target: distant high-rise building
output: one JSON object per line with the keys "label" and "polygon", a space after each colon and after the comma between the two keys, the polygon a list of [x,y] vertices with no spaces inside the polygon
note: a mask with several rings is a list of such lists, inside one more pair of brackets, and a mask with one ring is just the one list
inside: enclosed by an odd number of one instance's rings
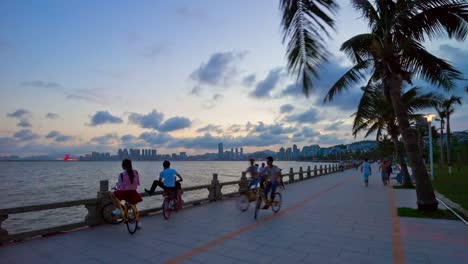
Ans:
{"label": "distant high-rise building", "polygon": [[285,158],[285,160],[291,160],[292,158],[292,150],[290,147],[286,149]]}
{"label": "distant high-rise building", "polygon": [[229,155],[229,160],[233,160],[234,158],[234,150],[235,149],[231,148],[230,157]]}
{"label": "distant high-rise building", "polygon": [[243,149],[241,146],[240,151],[240,159],[244,160],[242,159],[244,159],[243,154]]}
{"label": "distant high-rise building", "polygon": [[300,151],[299,150],[296,144],[293,145],[292,155],[292,159],[294,160],[298,159]]}
{"label": "distant high-rise building", "polygon": [[223,147],[223,143],[218,143],[218,158],[219,160],[223,159],[223,151],[224,153]]}
{"label": "distant high-rise building", "polygon": [[122,149],[119,149],[118,152],[118,156],[120,160],[123,160],[124,158],[124,153]]}
{"label": "distant high-rise building", "polygon": [[282,146],[279,150],[278,157],[278,159],[283,160],[285,160],[285,150]]}
{"label": "distant high-rise building", "polygon": [[235,148],[235,158],[233,159],[238,160],[239,159],[239,155],[238,148]]}

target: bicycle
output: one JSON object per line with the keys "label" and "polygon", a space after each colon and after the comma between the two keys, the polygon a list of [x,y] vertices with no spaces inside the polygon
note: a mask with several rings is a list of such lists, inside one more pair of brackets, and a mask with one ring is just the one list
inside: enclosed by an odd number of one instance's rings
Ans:
{"label": "bicycle", "polygon": [[[119,208],[116,208],[113,202],[110,202],[102,207],[101,211],[101,215],[103,219],[106,223],[113,224],[119,224],[125,222],[128,232],[133,235],[136,231],[138,229],[139,213],[136,205],[124,201],[124,204],[120,203]],[[114,209],[120,209],[120,215],[113,214]],[[117,189],[114,186],[113,190]]]}
{"label": "bicycle", "polygon": [[164,198],[162,206],[163,214],[164,219],[169,219],[172,212],[177,212],[182,207],[181,203],[181,199],[179,199],[177,194],[177,190],[164,190],[163,195]]}
{"label": "bicycle", "polygon": [[[258,216],[260,208],[262,207],[262,201],[265,205],[267,201],[267,198],[264,193],[264,185],[269,181],[265,181],[258,189],[257,187],[257,200],[255,209],[254,218],[256,220]],[[282,202],[282,197],[280,192],[275,192],[275,197],[273,201],[271,201],[271,208],[274,213],[278,213],[281,208]],[[279,184],[281,185],[277,187],[281,187],[283,185]]]}
{"label": "bicycle", "polygon": [[254,185],[253,185],[248,189],[242,192],[238,200],[238,208],[243,212],[247,211],[250,205],[250,203],[257,200],[257,190],[259,185],[258,183]]}

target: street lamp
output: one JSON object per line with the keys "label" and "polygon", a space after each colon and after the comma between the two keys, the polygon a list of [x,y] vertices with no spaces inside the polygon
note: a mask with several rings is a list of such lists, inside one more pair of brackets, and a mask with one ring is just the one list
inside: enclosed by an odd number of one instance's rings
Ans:
{"label": "street lamp", "polygon": [[429,137],[429,141],[430,159],[430,169],[431,179],[434,180],[433,160],[433,155],[432,138],[432,134],[431,125],[432,119],[437,115],[432,114],[428,114],[424,116],[428,122],[428,126],[429,130],[428,131]]}

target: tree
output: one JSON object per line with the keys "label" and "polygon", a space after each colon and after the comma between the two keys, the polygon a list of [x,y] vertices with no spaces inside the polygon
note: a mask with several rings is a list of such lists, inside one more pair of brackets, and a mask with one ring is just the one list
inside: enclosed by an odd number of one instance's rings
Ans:
{"label": "tree", "polygon": [[437,112],[438,113],[440,124],[440,135],[441,133],[440,140],[440,165],[443,166],[445,165],[444,152],[444,138],[443,140],[444,134],[444,127],[446,114],[443,108],[443,106],[441,102],[439,102],[435,104],[436,113]]}
{"label": "tree", "polygon": [[451,39],[464,40],[468,33],[468,3],[463,0],[376,0],[372,3],[368,0],[352,0],[353,5],[368,22],[370,33],[359,34],[351,38],[342,44],[341,48],[355,65],[348,71],[332,86],[324,100],[329,102],[337,94],[343,90],[368,80],[368,86],[381,81],[384,95],[393,107],[406,151],[415,177],[418,208],[422,210],[437,210],[437,204],[431,182],[417,146],[417,139],[415,133],[410,128],[407,109],[402,101],[402,88],[405,83],[412,84],[413,77],[419,78],[449,90],[453,88],[456,80],[462,79],[462,74],[446,61],[435,56],[428,52],[422,44],[425,40],[448,35]]}
{"label": "tree", "polygon": [[[402,172],[404,185],[412,185],[411,179],[409,175],[407,165],[404,157],[405,155],[404,151],[401,147],[398,140],[399,134],[397,120],[391,104],[385,97],[380,87],[373,86],[364,88],[364,93],[359,103],[357,111],[353,114],[355,117],[353,125],[353,136],[362,131],[367,131],[365,137],[375,132],[378,141],[382,136],[384,130],[391,138]],[[414,113],[422,109],[433,106],[436,100],[436,96],[432,93],[422,94],[420,92],[421,88],[414,87],[403,93],[402,98],[405,106],[408,110],[409,117],[413,120],[420,116]]]}
{"label": "tree", "polygon": [[450,116],[455,110],[453,105],[457,104],[461,105],[461,97],[454,96],[452,95],[451,97],[443,101],[442,104],[443,107],[446,115],[447,133],[447,156],[448,170],[450,174],[452,173],[451,146],[451,139],[450,120]]}

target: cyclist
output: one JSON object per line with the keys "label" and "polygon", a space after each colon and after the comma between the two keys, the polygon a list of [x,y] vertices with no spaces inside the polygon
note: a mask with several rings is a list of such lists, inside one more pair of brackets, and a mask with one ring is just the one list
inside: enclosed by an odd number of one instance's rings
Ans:
{"label": "cyclist", "polygon": [[[168,190],[177,191],[177,189],[180,189],[180,185],[179,181],[183,181],[183,180],[180,174],[170,167],[170,163],[167,159],[163,163],[163,168],[164,168],[160,173],[159,180],[155,180],[152,185],[150,189],[151,190],[145,189],[145,192],[149,194],[147,195],[152,195],[158,186],[164,190]],[[176,183],[176,177],[180,178],[179,179]]]}
{"label": "cyclist", "polygon": [[280,177],[281,169],[279,168],[275,165],[273,165],[273,158],[270,156],[266,158],[267,162],[267,165],[263,171],[262,176],[261,174],[262,180],[262,184],[264,184],[265,185],[264,194],[267,199],[268,195],[271,189],[270,201],[268,198],[265,205],[262,209],[268,209],[275,197],[275,194],[276,190],[280,183],[278,178]]}
{"label": "cyclist", "polygon": [[140,184],[138,171],[133,170],[131,160],[127,159],[124,159],[121,166],[124,172],[120,173],[118,179],[117,186],[117,190],[110,194],[115,207],[118,208],[111,212],[115,215],[120,215],[120,208],[119,210],[121,200],[124,200],[129,203],[133,204],[137,204],[143,200],[139,193],[137,192],[137,188]]}
{"label": "cyclist", "polygon": [[246,170],[245,172],[250,174],[249,185],[248,183],[248,188],[249,190],[252,186],[256,186],[259,182],[259,174],[257,168],[254,164],[255,160],[254,159],[250,159],[250,165]]}

